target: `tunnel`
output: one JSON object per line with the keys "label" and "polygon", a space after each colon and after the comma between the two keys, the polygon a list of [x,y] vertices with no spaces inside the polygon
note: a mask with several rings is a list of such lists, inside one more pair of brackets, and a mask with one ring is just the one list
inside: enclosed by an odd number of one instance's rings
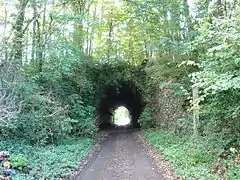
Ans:
{"label": "tunnel", "polygon": [[129,125],[126,127],[131,128],[140,128],[140,123],[139,125],[138,119],[144,107],[144,103],[141,95],[137,88],[133,83],[129,82],[124,82],[118,87],[113,85],[109,85],[104,88],[104,92],[100,101],[98,105],[98,112],[99,116],[98,121],[98,126],[100,129],[117,128],[117,127],[113,122],[113,113],[118,107],[123,106],[127,108],[129,112],[131,117],[131,121]]}

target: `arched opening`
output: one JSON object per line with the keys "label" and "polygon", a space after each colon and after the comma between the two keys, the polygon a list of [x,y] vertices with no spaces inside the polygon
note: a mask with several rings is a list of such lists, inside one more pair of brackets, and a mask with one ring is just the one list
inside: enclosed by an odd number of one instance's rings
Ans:
{"label": "arched opening", "polygon": [[131,116],[130,112],[126,107],[122,106],[118,107],[115,111],[114,109],[113,120],[113,124],[117,126],[127,126],[131,125]]}
{"label": "arched opening", "polygon": [[[138,119],[144,107],[144,104],[141,95],[137,89],[135,85],[129,82],[125,82],[119,87],[118,87],[111,85],[105,87],[103,96],[102,97],[98,105],[98,109],[99,117],[98,123],[97,123],[100,129],[104,129],[116,127],[122,127],[122,125],[117,125],[114,120],[115,111],[119,108],[121,109],[120,107],[124,107],[126,112],[128,111],[129,112],[130,122],[124,127],[133,128],[139,128],[140,126]],[[122,109],[123,112],[123,108]]]}

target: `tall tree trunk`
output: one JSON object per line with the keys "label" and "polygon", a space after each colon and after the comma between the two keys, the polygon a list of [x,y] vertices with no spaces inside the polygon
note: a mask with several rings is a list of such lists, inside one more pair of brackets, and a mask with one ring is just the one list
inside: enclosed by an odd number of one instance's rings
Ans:
{"label": "tall tree trunk", "polygon": [[30,0],[19,0],[20,4],[20,9],[19,9],[15,24],[14,23],[13,29],[15,32],[15,36],[13,40],[13,52],[12,56],[14,61],[15,61],[16,65],[16,67],[20,67],[22,66],[22,62],[23,44],[23,27],[25,16],[25,10],[29,1]]}
{"label": "tall tree trunk", "polygon": [[[81,18],[81,20],[75,23],[74,42],[80,47],[78,48],[82,49],[84,52],[84,41],[85,43],[84,34],[85,36],[84,31],[83,21]],[[76,0],[71,4],[73,8],[75,14],[79,15],[79,14],[83,15],[89,12],[90,7],[93,2],[94,1],[80,0]]]}
{"label": "tall tree trunk", "polygon": [[223,11],[222,0],[217,0],[217,8],[218,14],[219,16],[223,16]]}
{"label": "tall tree trunk", "polygon": [[8,13],[7,15],[7,8],[5,4],[4,13],[5,13],[4,17],[5,15],[4,20],[4,29],[3,34],[4,42],[6,46],[5,45],[4,50],[3,57],[2,58],[3,62],[0,62],[1,66],[3,65],[4,67],[5,61],[6,61],[8,57],[7,42],[6,36],[7,24],[7,19],[8,21],[7,17]]}
{"label": "tall tree trunk", "polygon": [[[45,60],[45,49],[47,36],[46,27],[46,18],[47,4],[47,0],[45,0],[44,3],[44,9],[43,14],[42,27],[41,42],[41,57],[43,57],[39,60],[42,62],[40,62],[41,66],[42,66]],[[38,70],[41,70],[40,72],[42,71],[42,68],[42,67],[41,68],[41,69]]]}
{"label": "tall tree trunk", "polygon": [[191,21],[190,14],[189,5],[187,1],[188,0],[184,0],[184,12],[183,16],[185,19],[184,24],[185,24],[183,29],[181,33],[182,33],[182,38],[184,39],[188,38],[188,34],[192,29],[191,25]]}
{"label": "tall tree trunk", "polygon": [[[90,23],[88,19],[87,21],[87,25],[86,29],[87,27],[86,34],[86,47],[85,52],[88,56],[89,51],[89,47],[90,35]],[[89,16],[89,13],[88,14]]]}
{"label": "tall tree trunk", "polygon": [[[108,46],[107,55],[107,60],[110,61],[112,45],[112,39],[113,25],[113,21],[114,20],[110,19],[109,24],[108,39],[108,43],[107,41]],[[112,9],[111,12],[111,16],[112,18],[113,11]]]}
{"label": "tall tree trunk", "polygon": [[42,72],[43,59],[41,58],[43,58],[42,55],[42,40],[41,33],[40,24],[39,20],[35,21],[37,22],[37,48],[36,59],[38,62],[38,71],[41,72]]}
{"label": "tall tree trunk", "polygon": [[[89,51],[88,53],[91,57],[92,53],[92,49],[93,41],[95,33],[95,28],[96,27],[92,26],[90,39],[89,46]],[[93,21],[95,22],[97,18],[97,3],[95,3],[95,7],[93,15]]]}
{"label": "tall tree trunk", "polygon": [[32,55],[31,60],[31,61],[35,66],[36,64],[35,58],[36,52],[36,23],[37,13],[36,0],[33,0],[32,7],[33,5],[32,9],[33,7],[33,18],[34,16],[33,25],[32,40],[32,50],[31,57]]}

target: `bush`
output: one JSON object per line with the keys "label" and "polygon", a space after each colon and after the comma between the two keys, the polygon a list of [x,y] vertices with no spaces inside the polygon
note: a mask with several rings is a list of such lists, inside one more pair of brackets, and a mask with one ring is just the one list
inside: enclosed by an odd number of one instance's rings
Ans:
{"label": "bush", "polygon": [[93,114],[95,110],[95,109],[93,106],[89,105],[85,105],[83,104],[81,96],[77,94],[74,94],[68,97],[68,102],[70,109],[70,118],[68,122],[72,125],[71,134],[74,134],[78,136],[84,136],[91,137],[97,132],[97,128],[94,124],[93,118]]}
{"label": "bush", "polygon": [[192,119],[187,117],[184,117],[176,119],[173,121],[173,125],[171,127],[171,131],[178,135],[187,135],[192,134],[193,130]]}
{"label": "bush", "polygon": [[10,160],[11,160],[13,168],[20,169],[21,169],[27,166],[28,164],[27,159],[21,154],[17,154],[19,155],[11,156]]}
{"label": "bush", "polygon": [[6,127],[1,130],[2,137],[6,139],[23,139],[27,141],[32,144],[44,144],[52,142],[64,133],[61,130],[61,126],[62,120],[65,115],[66,111],[54,98],[51,94],[43,91],[41,92],[39,86],[33,83],[23,83],[18,86],[18,93],[19,99],[22,103],[21,111],[17,120],[8,124]]}
{"label": "bush", "polygon": [[[32,144],[42,144],[55,143],[57,139],[68,136],[82,136],[93,137],[97,129],[96,128],[93,122],[93,112],[95,111],[94,107],[90,104],[84,103],[80,94],[76,94],[73,86],[70,82],[68,89],[69,89],[67,96],[64,92],[68,90],[61,90],[61,87],[54,87],[58,90],[55,91],[61,94],[53,94],[54,90],[47,89],[48,87],[44,88],[33,81],[31,82],[24,82],[18,85],[17,94],[18,97],[17,102],[21,102],[22,106],[17,120],[10,122],[1,129],[0,130],[1,138],[8,139],[21,139],[26,141]],[[63,101],[65,97],[66,101]]]}
{"label": "bush", "polygon": [[146,129],[149,128],[153,128],[157,125],[156,124],[155,120],[153,120],[152,115],[150,108],[145,108],[143,112],[141,114],[139,120],[139,124],[140,122],[141,127]]}

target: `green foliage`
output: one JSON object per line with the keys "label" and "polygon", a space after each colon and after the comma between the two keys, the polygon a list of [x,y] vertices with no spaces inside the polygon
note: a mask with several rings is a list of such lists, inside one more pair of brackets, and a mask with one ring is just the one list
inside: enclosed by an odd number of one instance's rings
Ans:
{"label": "green foliage", "polygon": [[145,129],[150,128],[154,128],[156,126],[156,122],[155,121],[152,117],[152,113],[150,108],[145,108],[141,114],[139,120],[139,122],[142,128]]}
{"label": "green foliage", "polygon": [[183,117],[184,118],[179,118],[175,119],[172,126],[169,130],[180,136],[183,135],[192,134],[193,130],[193,123],[191,118]]}
{"label": "green foliage", "polygon": [[224,171],[227,179],[236,179],[239,177],[238,164],[234,161],[235,155],[234,157],[230,156],[225,159],[221,159],[219,152],[225,152],[226,141],[223,135],[219,136],[219,134],[213,134],[203,137],[194,138],[186,136],[179,136],[165,132],[157,130],[149,130],[144,132],[144,134],[149,141],[151,145],[159,151],[164,154],[165,158],[173,163],[174,168],[179,178],[190,179],[221,179],[223,174],[218,174],[217,171],[219,172]]}
{"label": "green foliage", "polygon": [[49,131],[51,128],[55,128],[56,124],[52,121],[59,118],[61,113],[57,112],[55,117],[49,114],[56,111],[60,107],[52,102],[50,97],[43,95],[37,90],[38,86],[32,83],[22,83],[18,85],[18,90],[19,102],[22,102],[21,112],[18,120],[11,123],[4,129],[0,132],[2,133],[2,137],[9,138],[13,138],[13,139],[17,138],[21,139],[22,138],[32,143],[46,143],[50,135]]}
{"label": "green foliage", "polygon": [[[47,146],[43,147],[31,146],[21,141],[0,141],[0,149],[7,149],[10,154],[11,154],[14,165],[20,168],[27,164],[27,166],[30,170],[29,174],[24,174],[20,173],[13,177],[14,180],[24,180],[47,179],[59,179],[59,180],[63,178],[68,179],[73,176],[72,171],[77,169],[79,163],[87,154],[89,150],[93,144],[93,140],[88,138],[81,138],[77,139],[68,139],[59,141],[56,146]],[[19,155],[20,152],[23,155]]]}
{"label": "green foliage", "polygon": [[229,177],[229,179],[234,180],[238,180],[240,177],[240,165],[239,164],[235,164],[235,165],[230,167],[227,173],[227,177]]}
{"label": "green foliage", "polygon": [[76,94],[74,94],[68,97],[68,102],[70,109],[70,117],[71,117],[70,121],[69,121],[72,127],[71,132],[71,134],[74,134],[80,136],[86,136],[91,137],[96,133],[97,129],[94,124],[93,117],[94,111],[95,113],[95,108],[89,105],[84,105],[82,101],[80,96]]}
{"label": "green foliage", "polygon": [[[199,52],[198,63],[199,70],[191,74],[192,82],[199,87],[200,93],[201,109],[204,129],[209,132],[216,131],[227,131],[230,133],[239,133],[239,122],[240,113],[239,106],[240,93],[239,92],[240,85],[239,56],[240,58],[239,49],[239,27],[235,25],[240,23],[238,13],[233,13],[232,17],[227,16],[223,18],[214,17],[209,21],[203,21],[200,25],[198,30],[199,34],[189,45],[194,50]],[[236,6],[236,10],[238,10],[240,6]],[[237,19],[233,22],[232,18]]]}
{"label": "green foliage", "polygon": [[[56,144],[59,139],[70,137],[93,137],[97,130],[93,121],[97,106],[104,92],[104,88],[110,85],[120,88],[125,83],[134,84],[143,97],[147,107],[142,113],[139,120],[143,128],[152,128],[160,125],[154,115],[158,113],[159,103],[156,95],[162,82],[172,82],[167,84],[183,102],[187,101],[186,109],[190,109],[191,89],[193,83],[199,87],[200,95],[200,110],[201,114],[199,132],[207,142],[213,133],[218,133],[221,140],[219,147],[231,148],[238,137],[232,134],[239,134],[240,111],[239,102],[240,75],[239,30],[240,9],[238,1],[196,1],[194,14],[185,0],[147,1],[143,0],[119,1],[106,0],[88,1],[54,1],[46,6],[45,1],[32,2],[24,0],[24,6],[16,6],[17,11],[22,12],[14,14],[8,13],[2,20],[6,21],[6,29],[13,29],[17,33],[11,32],[13,36],[3,38],[0,51],[0,131],[1,139],[7,139],[24,140],[31,144]],[[212,154],[207,154],[203,148],[195,144],[197,140],[176,137],[155,134],[155,146],[166,153],[169,158],[181,169],[180,174],[191,179],[197,179],[203,177],[207,179],[215,179],[215,175],[208,173],[208,166],[214,159]],[[169,131],[173,131],[180,136],[191,133],[192,123],[189,118],[175,118],[172,123],[173,127],[167,127]],[[31,11],[42,12],[31,20],[26,19]],[[234,180],[236,170],[233,166],[228,173]],[[57,155],[49,151],[47,155],[59,162]],[[54,173],[46,170],[45,176],[49,179],[54,178],[49,174]],[[213,138],[215,143],[219,143],[218,138]],[[187,171],[189,167],[193,168],[193,172]],[[13,18],[17,22],[11,22]]]}
{"label": "green foliage", "polygon": [[19,155],[11,156],[11,157],[10,159],[12,163],[12,166],[17,169],[21,169],[25,167],[27,167],[28,163],[26,158],[21,154],[17,154]]}
{"label": "green foliage", "polygon": [[[76,91],[74,86],[70,83],[64,89],[59,86],[51,86],[51,92],[49,89],[49,82],[44,78],[38,78],[37,82],[45,86],[44,88],[34,82],[30,83],[25,83],[19,84],[18,91],[19,101],[22,102],[21,112],[17,121],[12,122],[0,131],[2,134],[1,138],[14,139],[23,139],[27,141],[32,144],[40,144],[55,143],[57,139],[67,136],[87,136],[89,137],[94,135],[96,131],[96,128],[93,123],[93,116],[94,108],[89,104],[84,104],[81,100],[81,96],[77,94],[74,94]],[[70,95],[68,96],[64,95],[66,91]],[[65,98],[67,103],[62,102]],[[67,83],[63,81],[65,85]],[[54,91],[59,93],[53,93]]]}

